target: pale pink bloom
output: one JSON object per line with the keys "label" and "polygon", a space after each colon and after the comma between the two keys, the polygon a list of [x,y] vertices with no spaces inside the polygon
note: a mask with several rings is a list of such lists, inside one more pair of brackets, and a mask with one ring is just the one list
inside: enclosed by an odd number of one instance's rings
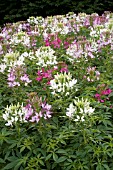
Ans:
{"label": "pale pink bloom", "polygon": [[10,73],[8,75],[8,81],[14,82],[13,81],[16,79],[13,68]]}
{"label": "pale pink bloom", "polygon": [[17,82],[13,81],[15,82],[8,82],[8,86],[11,87],[20,86],[20,84],[21,83]]}
{"label": "pale pink bloom", "polygon": [[51,118],[51,113],[52,112],[48,111],[44,114],[44,119]]}
{"label": "pale pink bloom", "polygon": [[90,58],[95,58],[95,56],[90,52],[88,52],[88,56],[92,57]]}
{"label": "pale pink bloom", "polygon": [[21,80],[25,82],[30,83],[31,81],[28,76],[29,75],[25,74],[24,75],[20,77],[20,81]]}

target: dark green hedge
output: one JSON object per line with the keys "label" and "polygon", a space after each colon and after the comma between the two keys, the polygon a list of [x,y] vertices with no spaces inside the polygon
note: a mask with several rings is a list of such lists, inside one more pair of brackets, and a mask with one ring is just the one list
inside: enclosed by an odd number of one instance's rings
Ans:
{"label": "dark green hedge", "polygon": [[0,0],[0,25],[1,25],[8,22],[15,22],[21,20],[25,20],[31,16],[41,16],[45,17],[49,15],[52,15],[65,14],[72,11],[76,13],[83,12],[91,14],[92,13],[96,12],[100,14],[101,14],[105,11],[112,11],[113,3],[113,1],[111,0],[78,0],[36,0],[33,1],[29,0]]}

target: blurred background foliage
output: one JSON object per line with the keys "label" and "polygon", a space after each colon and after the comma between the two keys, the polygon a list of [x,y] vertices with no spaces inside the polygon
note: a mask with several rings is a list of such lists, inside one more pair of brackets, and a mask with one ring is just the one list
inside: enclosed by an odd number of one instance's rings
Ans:
{"label": "blurred background foliage", "polygon": [[88,0],[78,0],[80,1],[74,0],[33,0],[35,1],[27,0],[11,0],[3,1],[5,0],[0,0],[0,26],[4,25],[5,23],[9,23],[26,20],[27,19],[31,16],[44,16],[42,17],[57,15],[66,14],[69,12],[75,12],[76,14],[82,12],[84,12],[88,14],[94,13],[98,13],[100,15],[105,11],[109,11],[113,12],[112,9],[113,5],[113,1],[111,0]]}

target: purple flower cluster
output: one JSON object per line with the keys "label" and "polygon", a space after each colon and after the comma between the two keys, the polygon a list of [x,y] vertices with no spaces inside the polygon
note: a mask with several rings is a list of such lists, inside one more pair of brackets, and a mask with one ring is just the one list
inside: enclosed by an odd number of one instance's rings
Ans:
{"label": "purple flower cluster", "polygon": [[100,79],[100,72],[96,70],[96,67],[89,67],[88,66],[86,75],[84,75],[84,79],[85,79],[89,82],[93,82]]}
{"label": "purple flower cluster", "polygon": [[14,69],[11,69],[10,73],[8,75],[8,80],[7,78],[8,82],[8,85],[9,87],[20,86],[20,83],[17,81],[16,80],[15,72]]}
{"label": "purple flower cluster", "polygon": [[25,119],[28,121],[33,122],[37,122],[37,124],[40,120],[42,118],[46,119],[51,118],[51,113],[52,115],[51,109],[51,105],[50,105],[45,102],[41,104],[38,109],[33,107],[31,104],[27,104],[25,108]]}
{"label": "purple flower cluster", "polygon": [[26,73],[22,73],[24,74],[21,76],[18,74],[17,73],[15,69],[11,69],[8,75],[8,80],[7,78],[8,82],[8,86],[11,87],[20,86],[21,82],[25,83],[25,87],[28,83],[32,82],[31,81]]}

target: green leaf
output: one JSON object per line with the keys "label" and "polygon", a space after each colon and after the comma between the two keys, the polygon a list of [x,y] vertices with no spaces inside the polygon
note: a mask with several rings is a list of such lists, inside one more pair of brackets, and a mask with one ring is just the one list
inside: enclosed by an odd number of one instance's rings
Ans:
{"label": "green leaf", "polygon": [[18,162],[16,166],[15,165],[14,170],[18,170],[22,164],[22,162]]}
{"label": "green leaf", "polygon": [[112,97],[113,96],[113,92],[111,92],[108,96],[108,97]]}
{"label": "green leaf", "polygon": [[50,159],[52,155],[52,153],[50,154],[46,157],[46,161]]}
{"label": "green leaf", "polygon": [[40,164],[44,166],[44,162],[41,160],[39,160]]}
{"label": "green leaf", "polygon": [[66,142],[63,140],[60,142],[65,145],[66,145]]}
{"label": "green leaf", "polygon": [[6,165],[3,169],[4,170],[11,169],[15,167],[17,165],[18,161],[17,159],[16,161],[14,161]]}
{"label": "green leaf", "polygon": [[31,147],[29,146],[27,146],[27,149],[31,150]]}
{"label": "green leaf", "polygon": [[104,170],[104,169],[101,164],[98,164],[96,168],[96,170]]}
{"label": "green leaf", "polygon": [[67,167],[66,170],[71,170],[72,169],[72,165],[71,165]]}
{"label": "green leaf", "polygon": [[110,169],[107,164],[103,164],[104,168],[106,168],[106,170],[110,170]]}
{"label": "green leaf", "polygon": [[7,151],[6,155],[5,156],[5,160],[7,160],[9,155],[10,155],[10,151]]}
{"label": "green leaf", "polygon": [[68,152],[64,151],[66,150],[60,149],[57,151],[57,153],[61,153],[64,154],[62,153],[66,154]]}
{"label": "green leaf", "polygon": [[25,150],[25,146],[24,146],[20,149],[20,153],[24,151]]}
{"label": "green leaf", "polygon": [[13,148],[18,144],[14,143],[8,148],[11,149]]}
{"label": "green leaf", "polygon": [[68,157],[63,156],[61,157],[57,160],[57,163],[64,162],[67,158]]}
{"label": "green leaf", "polygon": [[67,159],[68,162],[72,162],[72,160],[71,159]]}
{"label": "green leaf", "polygon": [[57,117],[53,117],[53,120],[55,124],[58,124],[58,118]]}
{"label": "green leaf", "polygon": [[44,150],[40,149],[40,152],[44,155],[42,156],[46,157],[46,152]]}
{"label": "green leaf", "polygon": [[6,159],[11,162],[12,162],[18,159],[16,156],[11,156]]}
{"label": "green leaf", "polygon": [[0,159],[0,163],[5,163],[5,162],[1,157]]}
{"label": "green leaf", "polygon": [[58,157],[53,151],[53,159],[56,163],[58,159]]}

